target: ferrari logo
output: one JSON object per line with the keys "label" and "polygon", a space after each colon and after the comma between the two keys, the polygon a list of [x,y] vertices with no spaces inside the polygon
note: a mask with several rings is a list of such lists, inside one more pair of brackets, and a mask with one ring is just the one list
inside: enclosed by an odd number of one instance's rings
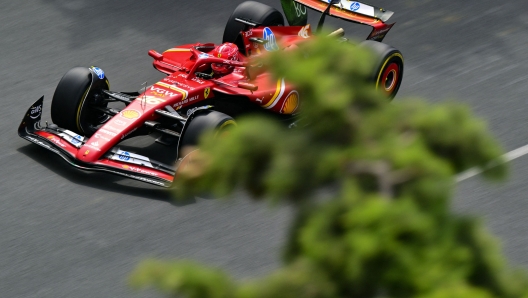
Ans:
{"label": "ferrari logo", "polygon": [[218,53],[218,58],[221,58],[222,56],[222,54],[220,53]]}
{"label": "ferrari logo", "polygon": [[88,150],[86,150],[84,154],[84,155],[88,155],[90,151]]}
{"label": "ferrari logo", "polygon": [[204,94],[204,98],[207,99],[210,93],[210,89],[208,86],[206,89],[205,87]]}

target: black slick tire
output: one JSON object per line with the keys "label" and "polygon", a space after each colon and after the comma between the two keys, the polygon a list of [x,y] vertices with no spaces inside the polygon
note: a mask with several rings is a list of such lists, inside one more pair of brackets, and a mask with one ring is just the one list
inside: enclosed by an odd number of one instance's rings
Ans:
{"label": "black slick tire", "polygon": [[207,131],[216,130],[215,137],[217,136],[227,129],[236,125],[234,119],[230,116],[217,111],[203,111],[191,118],[189,123],[187,124],[182,132],[182,135],[179,141],[178,148],[179,149],[178,153],[179,157],[183,157],[185,148],[194,147],[198,145],[201,135]]}
{"label": "black slick tire", "polygon": [[359,45],[368,49],[375,55],[375,66],[372,73],[371,80],[374,82],[377,89],[383,92],[392,100],[396,95],[401,85],[403,76],[404,64],[403,56],[399,50],[386,44],[375,41],[368,40],[363,42]]}
{"label": "black slick tire", "polygon": [[223,35],[223,42],[229,42],[237,44],[237,40],[240,32],[244,30],[246,25],[242,24],[234,19],[237,18],[246,19],[260,24],[263,26],[284,26],[284,19],[281,13],[276,9],[261,3],[253,1],[247,1],[239,4],[228,20]]}
{"label": "black slick tire", "polygon": [[[95,131],[98,124],[105,115],[90,108],[91,105],[95,105],[94,96],[102,96],[99,94],[101,89],[108,89],[108,83],[107,79],[101,80],[93,80],[92,76],[94,75],[87,67],[77,67],[68,71],[62,78],[56,88],[51,105],[51,115],[52,121],[60,127],[64,128],[85,136],[91,136]],[[107,104],[99,104],[103,107]]]}

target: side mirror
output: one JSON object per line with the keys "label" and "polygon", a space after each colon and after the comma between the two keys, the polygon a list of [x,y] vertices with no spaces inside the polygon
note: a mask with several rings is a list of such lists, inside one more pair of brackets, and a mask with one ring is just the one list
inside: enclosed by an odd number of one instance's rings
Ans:
{"label": "side mirror", "polygon": [[155,59],[156,60],[162,60],[163,56],[163,55],[154,50],[149,50],[148,55]]}
{"label": "side mirror", "polygon": [[258,90],[258,86],[257,86],[253,84],[248,83],[238,82],[238,87],[244,89],[252,91],[256,91]]}

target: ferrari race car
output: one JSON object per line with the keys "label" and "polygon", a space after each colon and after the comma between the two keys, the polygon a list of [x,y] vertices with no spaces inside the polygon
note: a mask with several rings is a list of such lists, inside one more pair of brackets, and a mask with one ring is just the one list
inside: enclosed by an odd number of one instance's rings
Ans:
{"label": "ferrari race car", "polygon": [[[70,70],[63,76],[55,90],[51,105],[51,124],[41,124],[44,96],[36,101],[27,111],[18,129],[20,137],[56,153],[71,165],[80,169],[113,173],[163,187],[170,187],[186,158],[183,148],[197,144],[199,137],[204,131],[214,129],[220,131],[235,125],[235,118],[246,113],[268,113],[288,123],[293,123],[300,104],[301,96],[293,86],[282,79],[272,80],[270,74],[249,65],[249,57],[283,49],[313,37],[311,28],[307,21],[307,7],[322,12],[317,31],[322,27],[326,14],[374,28],[362,45],[372,50],[378,58],[377,66],[372,75],[373,82],[391,98],[397,93],[403,75],[403,57],[398,50],[381,42],[393,24],[385,24],[393,13],[380,8],[349,0],[281,0],[289,26],[285,26],[283,16],[278,10],[258,2],[248,1],[239,5],[228,20],[223,37],[223,44],[202,43],[181,45],[159,53],[153,50],[149,51],[154,67],[167,75],[160,81],[137,92],[124,92],[110,91],[108,78],[100,67],[77,67]],[[129,138],[151,134],[159,135],[157,142],[174,148],[178,151],[174,163],[167,164],[142,155],[120,149],[121,142]],[[338,42],[346,41],[341,29],[332,33]],[[125,104],[120,110],[113,106]]]}

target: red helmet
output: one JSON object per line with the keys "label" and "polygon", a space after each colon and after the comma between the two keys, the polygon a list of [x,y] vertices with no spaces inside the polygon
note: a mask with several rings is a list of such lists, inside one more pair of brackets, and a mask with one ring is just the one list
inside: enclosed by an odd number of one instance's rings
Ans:
{"label": "red helmet", "polygon": [[[238,61],[239,59],[238,47],[235,44],[226,42],[212,50],[212,51],[209,53],[215,57],[222,58],[227,60],[231,60]],[[215,74],[227,74],[231,72],[234,68],[233,66],[223,64],[211,63],[211,67]]]}

